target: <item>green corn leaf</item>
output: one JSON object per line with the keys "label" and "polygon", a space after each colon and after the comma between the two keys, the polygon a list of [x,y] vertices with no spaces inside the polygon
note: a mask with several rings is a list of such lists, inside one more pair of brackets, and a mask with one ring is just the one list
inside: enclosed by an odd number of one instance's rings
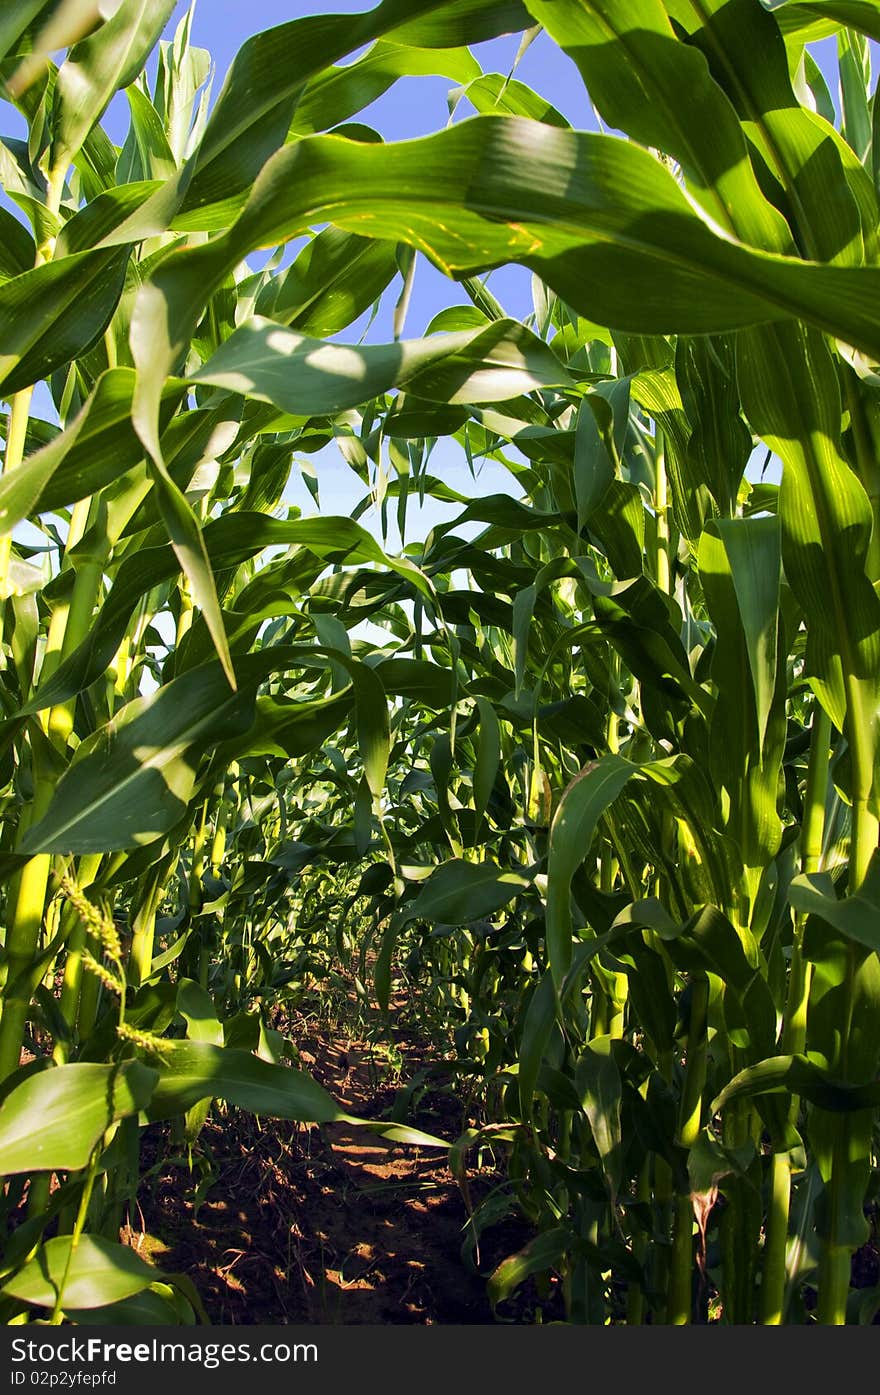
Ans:
{"label": "green corn leaf", "polygon": [[433,1148],[448,1148],[448,1144],[422,1131],[400,1124],[363,1119],[347,1114],[308,1073],[293,1068],[271,1064],[245,1050],[217,1046],[202,1042],[176,1041],[167,1043],[160,1065],[160,1075],[147,1112],[151,1120],[167,1118],[186,1112],[202,1099],[213,1096],[258,1115],[314,1123],[343,1122],[368,1129],[392,1140]]}
{"label": "green corn leaf", "polygon": [[367,785],[374,801],[378,802],[384,788],[391,745],[389,714],[384,688],[378,675],[369,667],[340,654],[337,661],[347,669],[351,678],[356,700],[356,723],[359,747]]}
{"label": "green corn leaf", "polygon": [[[409,559],[389,557],[374,538],[352,519],[328,517],[285,521],[250,512],[224,515],[205,527],[206,545],[213,568],[235,567],[259,554],[265,547],[298,545],[324,562],[355,564],[378,563],[408,582],[428,600],[432,594],[430,582]],[[38,711],[69,699],[98,678],[111,661],[121,641],[138,600],[178,572],[178,564],[170,546],[149,548],[126,557],[120,565],[112,590],[88,635],[40,688],[23,711]],[[284,653],[277,656],[280,665],[291,655]]]}
{"label": "green corn leaf", "polygon": [[121,153],[116,175],[118,182],[123,185],[136,180],[158,181],[168,179],[176,173],[177,165],[158,112],[149,99],[137,86],[131,85],[126,89],[131,121],[129,135]]}
{"label": "green corn leaf", "polygon": [[0,57],[4,57],[17,49],[29,29],[39,17],[42,11],[49,9],[50,0],[17,0],[6,6],[0,20]]}
{"label": "green corn leaf", "polygon": [[693,47],[703,52],[718,85],[723,88],[754,144],[753,160],[768,189],[777,187],[776,197],[786,209],[791,231],[805,256],[851,266],[876,257],[878,212],[876,194],[859,159],[831,124],[799,104],[793,90],[786,51],[773,17],[756,0],[705,0],[697,12],[684,0],[668,0],[667,7]]}
{"label": "green corn leaf", "polygon": [[180,1303],[174,1301],[174,1290],[167,1285],[160,1285],[155,1282],[139,1293],[111,1304],[105,1304],[96,1309],[65,1309],[70,1321],[79,1325],[160,1326],[178,1326],[181,1320]]}
{"label": "green corn leaf", "polygon": [[855,895],[839,898],[835,892],[834,884],[828,873],[816,873],[794,877],[789,889],[789,899],[792,906],[803,914],[814,915],[831,925],[847,940],[876,952],[880,952],[880,853],[874,853],[866,879]]}
{"label": "green corn leaf", "polygon": [[720,514],[727,518],[734,514],[740,484],[752,450],[752,437],[740,414],[735,371],[734,344],[730,338],[715,336],[709,338],[679,338],[676,346],[675,373],[690,431],[685,450],[686,477],[679,486],[691,490],[708,489]]}
{"label": "green corn leaf", "polygon": [[622,964],[628,979],[628,998],[647,1034],[657,1050],[673,1050],[676,1022],[676,1004],[669,992],[668,967],[659,954],[645,946],[641,936],[628,937],[623,946],[615,945],[615,958]]}
{"label": "green corn leaf", "polygon": [[[81,410],[63,432],[24,460],[21,465],[0,480],[0,532],[11,532],[15,525],[32,513],[49,511],[90,495],[118,478],[143,458],[143,448],[133,429],[130,416],[135,380],[134,370],[119,367],[102,374]],[[162,416],[166,422],[180,399],[181,390],[171,386],[166,394]]]}
{"label": "green corn leaf", "polygon": [[7,397],[39,380],[89,350],[107,327],[122,292],[128,253],[121,250],[112,253],[105,249],[78,253],[24,272],[0,284],[0,386]]}
{"label": "green corn leaf", "polygon": [[[817,1213],[817,1228],[827,1251],[834,1249],[855,1250],[869,1235],[863,1207],[871,1176],[880,1056],[880,963],[876,954],[849,936],[852,918],[843,911],[844,930],[833,922],[842,919],[832,905],[824,906],[835,919],[829,921],[810,913],[805,926],[803,954],[812,967],[807,1022],[806,1046],[810,1055],[818,1053],[835,1088],[827,1100],[820,1089],[803,1095],[816,1105],[807,1118],[807,1137],[811,1153],[826,1186],[826,1196]],[[877,870],[875,861],[870,884],[861,883],[868,893],[868,928],[876,918],[871,903],[876,901]],[[844,1084],[844,1109],[839,1096],[839,1085]]]}
{"label": "green corn leaf", "polygon": [[[56,242],[55,259],[94,248],[101,240],[110,239],[125,219],[135,213],[162,183],[154,180],[138,180],[108,189],[98,194],[62,225]],[[152,261],[148,257],[138,267],[138,284],[149,271]]]}
{"label": "green corn leaf", "polygon": [[[643,575],[632,581],[624,581],[614,586],[609,594],[594,595],[594,613],[603,633],[609,637],[626,664],[643,686],[643,702],[647,688],[654,689],[665,706],[676,699],[682,704],[685,696],[701,711],[708,710],[709,705],[705,692],[693,678],[683,646],[674,626],[675,610],[670,608],[667,598]],[[670,715],[661,713],[663,723],[668,727]],[[651,714],[646,710],[646,721],[650,726]],[[667,730],[657,732],[660,737],[667,735]]]}
{"label": "green corn leaf", "polygon": [[530,995],[524,1017],[518,1065],[517,1085],[522,1118],[527,1121],[532,1117],[533,1103],[545,1051],[557,1019],[557,1000],[554,982],[551,973],[545,972]]}
{"label": "green corn leaf", "polygon": [[[804,82],[812,100],[806,105],[814,105],[819,114],[832,126],[836,120],[835,105],[823,73],[808,49],[804,49],[802,57]],[[802,92],[798,93],[803,99]]]}
{"label": "green corn leaf", "polygon": [[606,122],[647,146],[654,146],[680,162],[690,187],[719,226],[754,245],[782,252],[791,249],[791,238],[780,215],[765,199],[748,159],[745,137],[735,110],[711,76],[705,59],[696,47],[680,43],[661,0],[631,0],[624,9],[611,0],[529,0],[532,13],[578,65],[591,96]]}
{"label": "green corn leaf", "polygon": [[556,989],[560,989],[571,963],[573,932],[571,905],[571,886],[575,872],[588,855],[599,818],[640,768],[618,755],[607,755],[585,767],[565,791],[555,812],[551,826],[547,879],[546,925],[548,962]]}
{"label": "green corn leaf", "polygon": [[223,1045],[223,1029],[216,1015],[216,1010],[210,994],[196,982],[190,979],[185,978],[178,980],[177,1008],[186,1021],[188,1038],[193,1041],[206,1042],[215,1045]]}
{"label": "green corn leaf", "polygon": [[[812,965],[806,1040],[807,1051],[821,1053],[834,1077],[859,1084],[875,1078],[880,1064],[880,965],[877,954],[848,934],[853,921],[845,905],[842,914],[827,906],[834,919],[826,920],[813,913],[808,916],[804,932],[803,958]],[[873,887],[869,888],[869,927],[875,920],[870,904],[876,899],[876,871]],[[833,920],[842,920],[847,930],[840,930]],[[841,1017],[846,1021],[846,1032],[841,1032]],[[830,1147],[833,1140],[825,1138]]]}
{"label": "green corn leaf", "polygon": [[[350,687],[326,698],[293,702],[276,700],[268,697],[257,697],[255,723],[242,740],[233,742],[238,756],[276,755],[289,758],[302,756],[321,747],[345,722],[351,713]],[[383,682],[384,691],[390,691]]]}
{"label": "green corn leaf", "polygon": [[[415,699],[428,708],[440,709],[450,704],[454,697],[454,677],[450,670],[430,661],[401,658],[384,659],[374,666],[386,693]],[[466,696],[466,689],[460,686],[458,690],[461,696]]]}
{"label": "green corn leaf", "polygon": [[783,830],[777,806],[779,778],[785,739],[786,674],[779,662],[779,615],[781,568],[779,524],[777,518],[717,519],[704,532],[699,545],[699,573],[717,636],[711,665],[717,696],[710,729],[710,756],[713,773],[724,794],[726,809],[725,825],[734,838],[747,869],[753,869],[751,892],[756,892],[760,871],[778,850]]}
{"label": "green corn leaf", "polygon": [[408,5],[408,15],[394,28],[392,42],[411,46],[442,48],[481,43],[504,34],[515,33],[529,26],[529,15],[526,6],[518,0],[448,0],[445,5],[425,4],[423,0],[416,0]]}
{"label": "green corn leaf", "polygon": [[499,771],[501,752],[501,734],[499,721],[493,705],[484,697],[477,697],[476,701],[479,714],[479,734],[473,780],[476,826],[479,831]]}
{"label": "green corn leaf", "polygon": [[774,15],[785,37],[803,42],[810,42],[834,34],[842,25],[854,29],[880,42],[880,15],[873,0],[793,0],[775,10]]}
{"label": "green corn leaf", "polygon": [[79,1170],[85,1167],[104,1133],[117,1121],[145,1109],[157,1077],[155,1071],[138,1062],[130,1061],[117,1065],[76,1063],[43,1070],[27,1077],[8,1094],[0,1107],[0,1171],[7,1175],[35,1171]]}
{"label": "green corn leaf", "polygon": [[842,134],[864,164],[869,158],[872,133],[870,102],[870,51],[866,39],[845,29],[838,37],[838,62],[842,111]]}
{"label": "green corn leaf", "polygon": [[602,1161],[612,1203],[616,1200],[622,1177],[623,1143],[621,1115],[622,1084],[618,1066],[613,1054],[614,1040],[606,1035],[592,1038],[579,1058],[575,1070],[575,1086],[590,1124],[594,1141]]}
{"label": "green corn leaf", "polygon": [[[132,322],[132,348],[139,371],[139,431],[149,435],[161,387],[188,341],[207,296],[251,249],[289,239],[326,215],[346,230],[419,246],[448,274],[466,275],[512,260],[524,261],[575,308],[597,320],[646,333],[715,331],[799,315],[880,359],[880,341],[873,316],[880,296],[877,268],[816,265],[750,248],[717,236],[688,201],[671,174],[646,152],[613,138],[561,130],[516,118],[481,116],[432,137],[388,146],[365,146],[331,137],[313,137],[281,150],[265,166],[238,221],[225,234],[206,245],[169,256],[138,296]],[[430,183],[420,176],[427,163],[433,168]],[[515,186],[505,171],[518,169]]]}
{"label": "green corn leaf", "polygon": [[419,0],[383,0],[374,10],[353,15],[327,15],[295,20],[254,36],[242,45],[225,79],[193,163],[192,181],[186,191],[184,207],[192,217],[207,205],[221,210],[221,218],[240,192],[252,183],[268,157],[285,141],[295,111],[296,100],[305,83],[344,55],[386,34],[396,45],[445,49],[493,37],[529,22],[525,9],[515,0]]}
{"label": "green corn leaf", "polygon": [[[516,694],[518,698],[524,688],[528,656],[529,638],[531,633],[534,611],[540,588],[550,583],[551,576],[547,575],[554,566],[552,563],[543,569],[535,583],[517,592],[513,603],[511,632],[513,637],[516,684]],[[559,575],[565,574],[567,570],[566,562],[562,561],[561,570],[555,570],[552,579]]]}
{"label": "green corn leaf", "polygon": [[13,278],[33,268],[36,252],[33,239],[24,227],[7,209],[3,208],[0,212],[0,284]]}
{"label": "green corn leaf", "polygon": [[338,651],[305,646],[268,648],[237,661],[238,690],[230,691],[223,667],[211,661],[180,675],[154,692],[130,701],[110,722],[80,744],[74,758],[56,786],[45,816],[29,830],[20,850],[31,853],[60,850],[79,853],[131,848],[154,841],[179,823],[194,792],[201,758],[208,748],[224,743],[224,752],[232,759],[245,750],[254,727],[257,685],[270,674],[302,666],[324,668],[333,661],[349,671],[355,703],[355,720],[361,757],[371,793],[376,799],[382,791],[390,746],[388,708],[380,678],[368,666]]}
{"label": "green corn leaf", "polygon": [[306,1072],[268,1064],[244,1050],[195,1041],[170,1041],[159,1063],[160,1075],[148,1108],[149,1118],[156,1120],[184,1113],[204,1098],[215,1096],[257,1114],[314,1123],[325,1123],[343,1119],[345,1114],[327,1092]]}
{"label": "green corn leaf", "polygon": [[462,925],[492,915],[530,887],[530,878],[517,872],[506,871],[491,861],[474,863],[453,859],[436,867],[413,900],[400,909],[396,916],[398,928],[413,920],[423,920],[433,924]]}
{"label": "green corn leaf", "polygon": [[560,1225],[541,1232],[520,1251],[501,1262],[490,1276],[487,1287],[488,1296],[494,1308],[510,1296],[532,1274],[544,1273],[561,1265],[571,1246],[571,1233],[568,1227]]}
{"label": "green corn leaf", "polygon": [[658,932],[675,967],[692,974],[712,973],[720,978],[724,986],[724,1010],[729,1036],[734,1045],[748,1050],[751,1057],[760,1059],[773,1050],[776,1039],[777,1013],[758,948],[750,932],[744,928],[735,928],[729,919],[713,906],[704,906],[671,933],[661,928]]}
{"label": "green corn leaf", "polygon": [[626,481],[613,479],[602,497],[600,506],[591,514],[588,529],[599,541],[614,574],[622,580],[642,574],[645,545],[645,514],[639,486]]}
{"label": "green corn leaf", "polygon": [[[364,1130],[437,1150],[444,1142],[398,1122],[356,1119],[309,1074],[283,1066],[285,1041],[260,1023],[274,1005],[344,988],[336,970],[354,952],[354,992],[392,1025],[392,983],[429,1009],[441,1055],[507,1119],[469,1141],[511,1144],[510,1181],[472,1216],[470,1241],[515,1197],[538,1238],[495,1270],[490,1293],[499,1306],[531,1275],[571,1322],[614,1320],[619,1286],[630,1283],[626,1321],[693,1316],[716,1285],[727,1321],[802,1314],[803,1283],[817,1283],[820,1320],[846,1318],[851,1253],[865,1239],[880,1092],[879,856],[880,632],[877,446],[880,441],[880,240],[868,36],[877,21],[875,0],[377,0],[373,11],[286,22],[246,43],[212,103],[210,55],[190,48],[191,11],[146,72],[144,44],[167,0],[20,2],[0,22],[7,80],[28,134],[0,139],[0,177],[17,218],[0,213],[0,387],[8,467],[0,480],[0,528],[8,561],[0,773],[6,794],[0,876],[8,880],[0,1033],[0,1166],[34,1203],[7,1250],[2,1279],[43,1285],[34,1302],[57,1307],[57,1261],[40,1236],[75,1200],[96,1151],[101,1180],[86,1228],[100,1235],[135,1181],[138,1127],[170,1118],[192,1146],[214,1107],[330,1126],[334,1147]],[[127,1060],[93,974],[79,984],[81,925],[55,891],[63,869],[134,932],[124,1021],[144,1033],[143,1065]],[[116,1275],[115,1251],[90,1255],[98,1279],[63,1299],[66,1321],[190,1322],[198,1310],[186,1289]],[[450,123],[436,134],[386,145],[360,114],[400,79],[448,76]],[[579,69],[604,134],[579,131],[517,75],[533,39]],[[420,288],[451,291],[423,337],[376,343],[374,322],[388,288],[399,333],[415,267]],[[531,272],[531,312],[522,324],[506,315],[492,269],[518,265]],[[88,23],[60,71],[47,59],[44,25],[76,13]],[[126,78],[131,125],[121,152],[94,117]],[[837,36],[841,117],[805,40]],[[481,73],[474,44],[514,30],[509,73]],[[726,1203],[696,1202],[704,1281],[694,1289],[689,1193],[700,1179]],[[709,988],[706,1052],[688,1028],[688,976]],[[674,1143],[682,1079],[689,1116],[708,1125],[689,1161]],[[754,440],[782,460],[782,481],[754,478]],[[26,419],[31,387],[45,380],[54,420]],[[55,1055],[18,1067],[30,1031]],[[334,451],[352,490],[335,518]],[[470,479],[447,484],[449,451],[462,453]],[[416,1076],[391,1112],[397,1121],[429,1075]],[[35,1203],[49,1173],[62,1174],[42,1217]],[[652,576],[661,552],[672,564],[668,586]],[[13,1316],[28,1302],[0,1284]]]}
{"label": "green corn leaf", "polygon": [[[142,371],[136,384],[132,410],[132,420],[145,451],[156,494],[158,509],[170,541],[196,601],[202,610],[218,657],[231,687],[235,686],[234,671],[214,578],[198,517],[170,473],[163,454],[156,401],[145,400]],[[136,365],[143,363],[152,350],[143,333],[144,325],[133,315],[131,330],[131,346]],[[164,378],[171,365],[166,361],[162,366]]]}
{"label": "green corn leaf", "polygon": [[602,502],[615,475],[615,459],[603,435],[595,411],[593,394],[584,398],[578,412],[574,452],[574,478],[578,528],[579,533]]}
{"label": "green corn leaf", "polygon": [[54,850],[79,853],[131,848],[158,838],[176,825],[184,814],[194,790],[199,756],[209,746],[235,732],[245,732],[253,722],[254,693],[231,693],[220,666],[206,665],[127,705],[108,728],[102,728],[78,747],[75,759],[59,781],[46,814],[29,832],[22,850],[32,853]]}
{"label": "green corn leaf", "polygon": [[[188,1040],[202,1042],[217,1046],[224,1046],[224,1029],[217,1018],[213,1002],[207,991],[191,979],[182,978],[178,982],[177,1006],[186,1023]],[[187,1145],[192,1147],[201,1132],[210,1112],[212,1101],[210,1097],[205,1097],[186,1112],[184,1131]]]}
{"label": "green corn leaf", "polygon": [[842,457],[840,439],[840,396],[834,365],[824,341],[813,330],[781,325],[739,336],[738,373],[744,408],[754,430],[782,459],[785,467],[779,498],[783,566],[787,578],[808,619],[807,675],[835,725],[847,729],[851,741],[862,743],[864,763],[872,766],[878,738],[877,712],[880,708],[880,601],[866,570],[873,520],[870,502],[859,480]]}
{"label": "green corn leaf", "polygon": [[551,103],[516,78],[505,77],[497,73],[487,73],[479,76],[454,91],[450,97],[450,102],[456,104],[464,98],[481,114],[502,113],[526,117],[560,127],[567,127],[571,124]]}
{"label": "green corn leaf", "polygon": [[159,437],[151,431],[143,433],[142,420],[135,409],[134,422],[147,453],[159,511],[174,552],[187,579],[194,599],[202,611],[217,653],[231,688],[235,685],[233,665],[210,561],[198,517],[169,472],[162,455]]}
{"label": "green corn leaf", "polygon": [[3,1283],[1,1292],[26,1303],[53,1309],[63,1282],[65,1308],[98,1309],[129,1297],[149,1287],[158,1272],[138,1256],[131,1248],[108,1240],[98,1235],[84,1234],[74,1250],[71,1235],[58,1236],[45,1242],[33,1259]]}
{"label": "green corn leaf", "polygon": [[[474,863],[455,858],[436,867],[415,898],[398,909],[390,919],[382,938],[374,972],[374,983],[380,1007],[387,1011],[390,995],[392,954],[400,932],[410,922],[420,920],[433,924],[462,925],[492,915],[530,887],[530,877],[511,871],[505,871],[492,861]],[[432,756],[432,773],[437,777]]]}
{"label": "green corn leaf", "polygon": [[304,335],[318,338],[336,334],[347,326],[374,303],[398,272],[395,244],[362,237],[329,227],[312,239],[285,273],[269,281],[258,296],[255,309],[258,315],[268,317]]}
{"label": "green corn leaf", "polygon": [[[411,386],[420,396],[439,396],[441,401],[495,400],[565,379],[565,371],[546,346],[521,326],[506,321],[475,332],[403,344],[356,349],[308,340],[264,319],[256,319],[239,328],[192,380],[271,400],[283,410],[302,413],[340,412],[391,386]],[[133,411],[135,427],[150,456],[161,514],[177,556],[206,619],[221,660],[232,682],[231,660],[205,542],[197,520],[163,461],[161,442],[150,407],[136,389]],[[142,361],[149,356],[144,324],[133,332],[132,347]]]}
{"label": "green corn leaf", "polygon": [[498,402],[538,388],[565,385],[569,375],[549,348],[516,321],[502,321],[477,330],[385,345],[353,346],[324,343],[281,328],[272,321],[256,317],[241,326],[190,379],[270,402],[293,415],[337,414],[394,387],[406,388],[424,399],[456,403]]}
{"label": "green corn leaf", "polygon": [[825,1059],[818,1052],[792,1056],[778,1056],[761,1061],[737,1074],[714,1099],[710,1107],[713,1114],[722,1110],[733,1100],[768,1093],[784,1093],[801,1097],[825,1111],[838,1115],[874,1107],[880,1102],[880,1081],[859,1085],[836,1079],[829,1074]]}
{"label": "green corn leaf", "polygon": [[467,49],[418,48],[414,44],[380,41],[353,63],[331,67],[312,78],[296,105],[289,135],[310,135],[347,121],[386,92],[399,78],[440,75],[460,83],[479,78],[479,64]]}
{"label": "green corn leaf", "polygon": [[116,91],[130,84],[142,67],[174,8],[174,0],[122,0],[109,19],[87,38],[73,48],[59,70],[56,85],[56,109],[52,158],[54,167],[64,169],[74,158],[92,128],[99,120]]}
{"label": "green corn leaf", "polygon": [[781,571],[780,540],[778,522],[772,518],[753,518],[744,520],[720,520],[711,528],[721,540],[733,586],[751,674],[758,722],[758,741],[763,745],[775,695],[778,652],[777,620]]}
{"label": "green corn leaf", "polygon": [[697,542],[707,520],[715,514],[713,499],[707,487],[694,477],[694,458],[690,450],[693,428],[685,414],[680,386],[674,370],[667,366],[656,366],[638,372],[632,381],[631,390],[634,400],[647,410],[663,433],[665,462],[670,490],[672,516],[678,529],[689,542]]}

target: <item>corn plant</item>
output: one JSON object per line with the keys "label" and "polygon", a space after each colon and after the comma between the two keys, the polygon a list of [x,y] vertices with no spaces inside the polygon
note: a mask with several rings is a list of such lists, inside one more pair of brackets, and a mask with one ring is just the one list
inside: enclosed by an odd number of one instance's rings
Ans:
{"label": "corn plant", "polygon": [[[570,1322],[870,1321],[878,1298],[850,1291],[851,1256],[866,1239],[877,1166],[879,559],[877,536],[878,203],[869,38],[880,38],[877,6],[721,0],[385,0],[367,13],[296,20],[248,40],[212,99],[209,55],[191,45],[191,17],[160,41],[172,3],[126,1],[77,30],[78,7],[15,3],[0,23],[0,79],[29,136],[0,143],[4,432],[1,525],[4,948],[0,1055],[0,1167],[6,1180],[0,1305],[5,1320],[193,1321],[198,1297],[118,1243],[121,1218],[137,1187],[140,1128],[168,1117],[192,1146],[213,1101],[313,1123],[346,1117],[274,1026],[271,1010],[356,959],[356,989],[389,1013],[402,974],[454,1054],[454,1077],[483,1114],[451,1150],[464,1183],[473,1145],[492,1144],[536,1237],[488,1280],[498,1306],[529,1276],[560,1275]],[[574,61],[607,134],[580,130],[512,74],[482,73],[467,44],[540,29]],[[453,120],[431,137],[390,144],[353,117],[401,76],[447,76]],[[348,517],[303,516],[283,498],[289,480],[333,444],[364,486]],[[412,504],[429,497],[462,505],[459,518],[395,553],[357,520],[371,503],[404,532]],[[446,436],[475,471],[483,459],[508,468],[510,493],[476,498],[431,472],[435,443]],[[420,255],[461,286],[421,339],[402,337]],[[510,261],[533,272],[533,313],[512,319],[481,278]],[[397,298],[393,343],[355,342],[352,327],[384,295]],[[831,33],[839,42],[839,115],[808,44]],[[130,103],[130,134],[118,148],[99,123],[120,88]],[[778,485],[747,468],[758,444],[782,462]],[[430,1147],[439,1142],[398,1121],[367,1126]]]}

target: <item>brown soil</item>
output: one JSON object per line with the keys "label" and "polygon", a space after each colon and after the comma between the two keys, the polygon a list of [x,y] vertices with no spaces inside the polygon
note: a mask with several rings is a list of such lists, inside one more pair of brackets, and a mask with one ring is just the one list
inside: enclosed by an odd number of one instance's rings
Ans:
{"label": "brown soil", "polygon": [[[197,1145],[192,1172],[183,1158],[170,1159],[167,1126],[153,1126],[144,1141],[143,1160],[148,1168],[126,1238],[167,1272],[183,1272],[195,1283],[211,1322],[229,1324],[476,1324],[495,1321],[486,1296],[485,1276],[504,1257],[531,1238],[523,1223],[508,1217],[481,1237],[480,1272],[461,1255],[468,1215],[464,1199],[447,1166],[445,1152],[391,1143],[372,1133],[338,1123],[320,1128],[254,1118],[235,1110],[208,1123]],[[315,1035],[300,1060],[352,1114],[379,1118],[392,1104],[397,1090],[377,1079],[366,1044]],[[452,1142],[467,1124],[452,1094],[435,1089],[423,1095],[408,1123]],[[532,1322],[534,1295],[526,1290],[507,1320]],[[419,1065],[419,1044],[404,1039],[399,1045],[405,1068]],[[473,1184],[476,1198],[501,1181],[500,1177],[482,1177]]]}

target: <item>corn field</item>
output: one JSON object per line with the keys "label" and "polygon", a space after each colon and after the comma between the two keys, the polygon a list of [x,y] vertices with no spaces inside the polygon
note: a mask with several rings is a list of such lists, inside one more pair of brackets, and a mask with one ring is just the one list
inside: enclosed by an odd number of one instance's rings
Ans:
{"label": "corn field", "polygon": [[[555,1285],[568,1324],[870,1324],[880,1310],[880,1274],[857,1286],[853,1259],[875,1251],[880,1103],[880,110],[870,72],[879,0],[385,0],[365,13],[297,18],[249,38],[222,79],[169,0],[7,0],[0,15],[0,436],[0,906],[0,1319],[5,1323],[192,1324],[206,1319],[196,1285],[125,1243],[151,1137],[198,1160],[209,1120],[332,1126],[446,1160],[462,1193],[462,1234],[477,1246],[498,1217],[498,1193],[477,1186],[490,1161],[526,1238],[482,1276],[500,1321],[525,1285]],[[396,1109],[353,1113],[308,1069],[289,1021],[332,998],[391,1032],[405,1002],[419,1013],[465,1116],[453,1137],[419,1125],[416,1090],[403,1079]],[[448,80],[450,122],[423,138],[384,140],[367,108],[401,78]],[[565,54],[582,79],[583,131],[516,73],[537,38]],[[527,269],[533,306],[523,319],[508,315],[486,278],[508,264]],[[439,271],[447,301],[418,338],[407,315],[414,283]],[[322,469],[332,451],[349,472],[350,508],[321,507]],[[518,57],[510,72],[482,71],[479,47],[507,34]],[[130,125],[120,146],[101,123],[120,92]],[[836,41],[837,91],[831,91],[813,46]],[[423,505],[452,514],[411,541]],[[291,479],[304,481],[314,508],[289,503]],[[489,495],[475,487],[483,467],[507,481]],[[379,309],[392,328],[382,339],[363,325]]]}

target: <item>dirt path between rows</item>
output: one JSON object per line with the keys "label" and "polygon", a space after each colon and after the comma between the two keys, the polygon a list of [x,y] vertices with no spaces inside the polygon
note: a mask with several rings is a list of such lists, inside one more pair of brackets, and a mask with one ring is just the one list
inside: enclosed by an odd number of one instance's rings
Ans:
{"label": "dirt path between rows", "polygon": [[[151,1170],[141,1188],[127,1239],[167,1272],[183,1272],[194,1282],[213,1324],[466,1324],[494,1322],[485,1289],[485,1270],[528,1238],[519,1222],[504,1220],[481,1250],[482,1276],[461,1257],[468,1212],[442,1152],[391,1143],[362,1129],[337,1123],[318,1129],[235,1113],[207,1124],[199,1144],[212,1160],[190,1171],[184,1159],[161,1161],[168,1141],[159,1125],[144,1143],[144,1161]],[[301,1061],[351,1113],[378,1118],[395,1096],[395,1089],[378,1081],[367,1044],[320,1034],[310,1041]],[[450,1094],[431,1090],[422,1095],[412,1124],[449,1141],[462,1130],[462,1111]],[[405,1077],[420,1065],[417,1044],[401,1043]]]}

